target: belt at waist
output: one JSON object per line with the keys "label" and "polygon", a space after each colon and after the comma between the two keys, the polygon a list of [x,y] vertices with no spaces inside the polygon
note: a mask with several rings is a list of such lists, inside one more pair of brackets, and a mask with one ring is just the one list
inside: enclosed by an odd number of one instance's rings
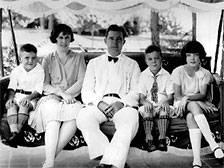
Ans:
{"label": "belt at waist", "polygon": [[22,89],[16,89],[16,91],[14,92],[18,93],[30,95],[32,92],[30,91],[25,91]]}
{"label": "belt at waist", "polygon": [[109,93],[103,96],[104,97],[113,97],[120,98],[120,96],[118,94],[114,93]]}

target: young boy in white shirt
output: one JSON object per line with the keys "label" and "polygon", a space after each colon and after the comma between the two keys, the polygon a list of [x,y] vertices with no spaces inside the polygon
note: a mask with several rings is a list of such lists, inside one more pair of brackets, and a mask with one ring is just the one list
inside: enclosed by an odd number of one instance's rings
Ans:
{"label": "young boy in white shirt", "polygon": [[[161,49],[157,46],[151,45],[146,48],[145,53],[145,61],[148,66],[148,68],[143,71],[140,76],[138,83],[138,90],[140,98],[140,106],[139,111],[143,118],[143,123],[146,136],[146,142],[148,146],[147,147],[148,152],[151,152],[157,149],[163,151],[167,151],[166,139],[166,135],[168,127],[169,117],[170,105],[173,100],[173,89],[169,72],[162,68],[162,58]],[[158,142],[158,146],[156,148],[155,141],[152,135],[152,131],[156,120],[159,132]]]}
{"label": "young boy in white shirt", "polygon": [[43,88],[44,76],[44,71],[42,67],[38,62],[37,53],[37,49],[34,45],[30,44],[25,44],[21,46],[19,54],[20,54],[21,64],[14,69],[11,73],[10,77],[10,81],[8,87],[7,99],[6,103],[7,115],[7,119],[12,135],[7,141],[6,143],[12,147],[17,147],[16,139],[18,134],[21,130],[23,126],[27,121],[28,117],[30,111],[35,109],[38,98],[41,96]]}

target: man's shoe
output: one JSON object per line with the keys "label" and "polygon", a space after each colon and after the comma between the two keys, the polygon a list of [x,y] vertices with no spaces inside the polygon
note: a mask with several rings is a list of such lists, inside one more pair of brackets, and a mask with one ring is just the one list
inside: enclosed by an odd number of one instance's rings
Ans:
{"label": "man's shoe", "polygon": [[147,144],[148,146],[147,147],[147,151],[150,152],[155,151],[156,150],[156,146],[154,145],[153,140],[148,140]]}
{"label": "man's shoe", "polygon": [[105,164],[101,164],[95,167],[93,168],[112,168],[112,165]]}
{"label": "man's shoe", "polygon": [[131,168],[126,162],[124,168]]}
{"label": "man's shoe", "polygon": [[159,141],[159,145],[158,143],[157,149],[161,151],[167,151],[166,139],[160,139]]}
{"label": "man's shoe", "polygon": [[102,159],[103,156],[101,156],[103,155],[99,156],[93,159],[94,160],[98,161]]}

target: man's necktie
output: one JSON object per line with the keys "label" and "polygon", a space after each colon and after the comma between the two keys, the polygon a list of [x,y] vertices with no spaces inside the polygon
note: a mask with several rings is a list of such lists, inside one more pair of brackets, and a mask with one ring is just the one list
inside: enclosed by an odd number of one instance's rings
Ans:
{"label": "man's necktie", "polygon": [[115,57],[108,56],[108,60],[109,62],[113,60],[115,64],[118,60],[118,59],[119,58]]}
{"label": "man's necktie", "polygon": [[154,80],[151,90],[151,100],[155,102],[156,104],[158,101],[158,93],[157,95],[158,91],[158,84],[156,80],[157,78],[157,76],[154,76]]}

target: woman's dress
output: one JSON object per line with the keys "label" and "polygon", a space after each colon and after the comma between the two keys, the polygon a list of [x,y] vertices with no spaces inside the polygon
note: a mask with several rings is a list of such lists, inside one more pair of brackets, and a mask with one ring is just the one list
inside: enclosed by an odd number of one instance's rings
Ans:
{"label": "woman's dress", "polygon": [[45,131],[46,123],[53,120],[60,121],[67,121],[76,119],[77,114],[82,107],[82,103],[78,101],[73,104],[67,104],[63,102],[61,97],[57,96],[58,91],[64,91],[76,97],[81,93],[81,89],[86,69],[86,65],[84,60],[84,56],[78,53],[76,53],[70,50],[64,63],[62,63],[56,51],[52,53],[43,59],[42,65],[44,69],[45,73],[44,92],[44,96],[39,101],[36,109],[29,119],[29,125],[36,130],[37,134]]}

